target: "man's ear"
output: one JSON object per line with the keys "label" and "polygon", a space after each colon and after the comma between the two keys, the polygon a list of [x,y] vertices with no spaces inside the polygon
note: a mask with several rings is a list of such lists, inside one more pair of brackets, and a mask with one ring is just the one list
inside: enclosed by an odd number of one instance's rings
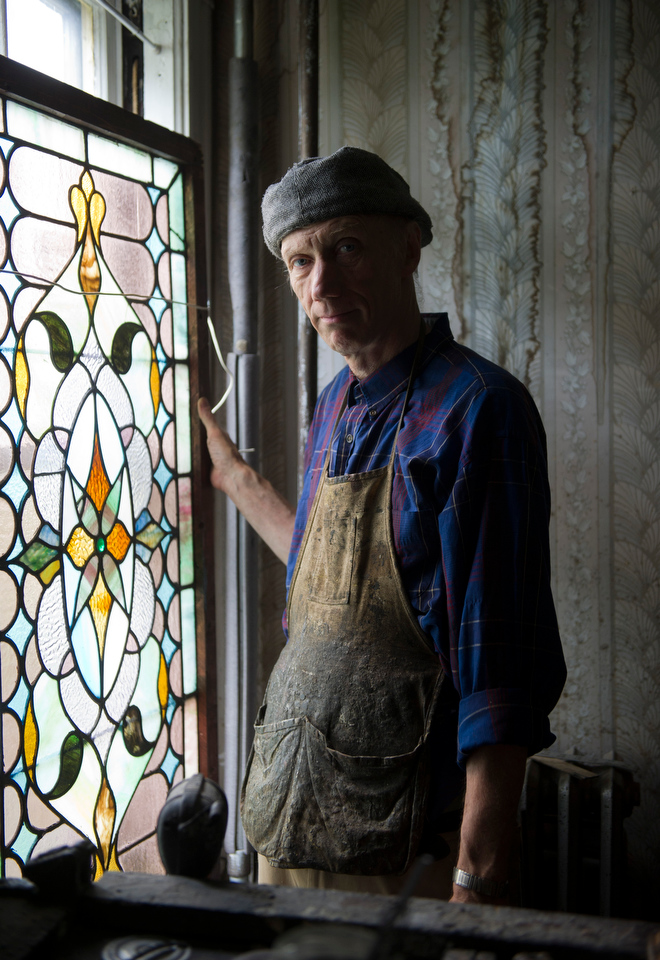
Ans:
{"label": "man's ear", "polygon": [[417,269],[421,255],[421,230],[419,225],[414,221],[409,221],[406,225],[404,243],[404,253],[403,276],[405,277],[413,275]]}

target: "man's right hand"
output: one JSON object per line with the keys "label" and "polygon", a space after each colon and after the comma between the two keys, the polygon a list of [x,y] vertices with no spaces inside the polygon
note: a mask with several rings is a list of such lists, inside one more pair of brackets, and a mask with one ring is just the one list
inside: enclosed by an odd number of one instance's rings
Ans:
{"label": "man's right hand", "polygon": [[218,425],[214,417],[208,399],[201,397],[198,402],[198,414],[206,430],[208,448],[212,463],[212,469],[210,479],[213,486],[231,496],[231,489],[237,485],[236,473],[246,466],[245,462],[241,456],[236,445],[231,439],[226,431]]}
{"label": "man's right hand", "polygon": [[215,488],[227,494],[244,517],[283,563],[287,563],[295,519],[295,509],[273,488],[270,483],[245,462],[227,432],[218,425],[205,398],[198,400],[198,414],[206,429],[208,450],[212,461],[211,482]]}

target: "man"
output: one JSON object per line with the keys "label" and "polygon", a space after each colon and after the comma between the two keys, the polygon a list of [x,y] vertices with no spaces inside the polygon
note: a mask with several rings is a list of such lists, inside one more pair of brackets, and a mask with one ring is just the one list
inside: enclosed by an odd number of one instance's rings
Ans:
{"label": "man", "polygon": [[413,285],[422,246],[431,241],[431,222],[401,177],[374,154],[346,147],[331,156],[301,162],[266,192],[262,206],[265,243],[284,261],[293,290],[321,338],[348,363],[319,397],[308,442],[303,494],[296,511],[243,461],[202,400],[199,413],[207,429],[214,485],[225,492],[288,567],[287,643],[274,670],[255,727],[255,744],[245,782],[242,809],[245,831],[260,855],[260,881],[395,892],[418,852],[447,853],[447,831],[465,786],[458,861],[452,889],[446,870],[454,861],[445,855],[419,892],[469,902],[505,902],[511,844],[527,755],[553,742],[547,718],[563,686],[565,671],[549,584],[549,497],[543,428],[530,395],[514,377],[452,340],[446,315],[422,318]]}

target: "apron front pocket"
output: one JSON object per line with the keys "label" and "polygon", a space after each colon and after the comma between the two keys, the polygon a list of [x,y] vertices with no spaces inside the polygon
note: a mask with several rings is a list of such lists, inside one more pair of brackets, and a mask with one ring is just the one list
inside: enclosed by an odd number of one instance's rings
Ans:
{"label": "apron front pocket", "polygon": [[369,875],[400,873],[407,868],[416,851],[425,806],[426,780],[421,760],[425,747],[422,741],[411,753],[390,757],[357,756],[342,753],[328,746],[320,732],[309,723],[306,727],[307,750],[310,774],[315,800],[328,832],[328,857],[333,865],[325,868],[338,872]]}

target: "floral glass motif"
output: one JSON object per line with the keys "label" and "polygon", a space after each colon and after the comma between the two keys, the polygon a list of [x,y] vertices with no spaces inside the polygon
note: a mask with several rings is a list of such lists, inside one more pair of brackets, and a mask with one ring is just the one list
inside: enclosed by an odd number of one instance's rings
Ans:
{"label": "floral glass motif", "polygon": [[88,132],[11,101],[2,102],[0,221],[0,660],[2,683],[2,874],[16,877],[29,857],[85,836],[96,846],[96,876],[109,869],[162,871],[154,833],[157,814],[171,785],[196,770],[196,686],[186,265],[182,172],[176,164]]}

